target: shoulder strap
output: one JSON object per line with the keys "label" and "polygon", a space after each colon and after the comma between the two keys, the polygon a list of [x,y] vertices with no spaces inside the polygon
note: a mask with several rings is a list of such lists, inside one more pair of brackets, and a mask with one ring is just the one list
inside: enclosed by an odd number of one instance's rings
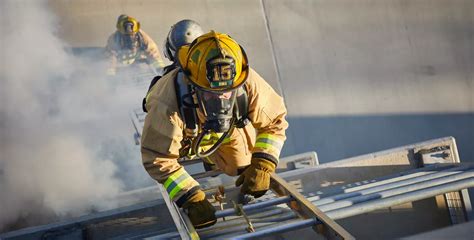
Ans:
{"label": "shoulder strap", "polygon": [[142,101],[142,108],[143,112],[147,113],[148,112],[146,108],[146,104],[148,96],[149,95],[152,88],[158,81],[162,76],[155,76],[152,80],[149,87],[147,92],[145,96]]}
{"label": "shoulder strap", "polygon": [[249,104],[248,99],[248,95],[247,91],[245,87],[243,87],[238,91],[238,95],[236,98],[236,106],[237,108],[234,114],[235,114],[236,119],[237,119],[235,124],[237,128],[242,128],[246,126],[250,121],[248,118],[248,106]]}
{"label": "shoulder strap", "polygon": [[197,136],[198,132],[198,123],[196,110],[197,106],[194,102],[193,97],[193,89],[191,85],[185,82],[184,77],[184,73],[181,71],[179,71],[175,79],[175,83],[176,97],[177,98],[179,111],[185,125],[184,136],[189,138],[193,138]]}
{"label": "shoulder strap", "polygon": [[[158,81],[162,76],[158,75],[153,78],[151,82],[146,95],[142,102],[142,110],[146,113],[148,112],[146,108],[146,103],[147,97],[150,92],[152,88]],[[163,76],[171,71],[177,67],[173,64],[171,65],[169,65],[164,68]]]}

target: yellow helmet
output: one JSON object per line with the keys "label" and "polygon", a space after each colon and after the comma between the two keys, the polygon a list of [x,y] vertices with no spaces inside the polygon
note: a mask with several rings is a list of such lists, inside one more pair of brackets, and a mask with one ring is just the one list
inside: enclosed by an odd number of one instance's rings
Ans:
{"label": "yellow helmet", "polygon": [[118,18],[116,26],[118,31],[123,34],[133,34],[138,32],[140,28],[140,23],[134,18],[124,14],[123,14],[118,17]]}
{"label": "yellow helmet", "polygon": [[247,57],[242,47],[234,40],[226,34],[212,31],[195,39],[191,45],[186,45],[180,48],[178,52],[178,62],[186,75],[193,85],[201,89],[214,92],[221,92],[231,90],[239,87],[245,82],[248,76],[249,70]]}

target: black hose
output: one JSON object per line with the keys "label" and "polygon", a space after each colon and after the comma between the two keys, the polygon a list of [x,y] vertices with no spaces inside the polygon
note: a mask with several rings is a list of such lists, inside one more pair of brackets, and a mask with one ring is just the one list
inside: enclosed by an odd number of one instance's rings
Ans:
{"label": "black hose", "polygon": [[203,130],[198,136],[195,142],[193,142],[192,150],[195,152],[197,157],[200,158],[205,158],[207,157],[216,151],[220,146],[226,137],[229,136],[229,133],[232,133],[235,127],[234,125],[235,119],[236,118],[232,118],[230,125],[231,125],[231,128],[223,134],[213,146],[208,150],[203,152],[199,152],[199,147],[204,136],[210,132],[210,130]]}

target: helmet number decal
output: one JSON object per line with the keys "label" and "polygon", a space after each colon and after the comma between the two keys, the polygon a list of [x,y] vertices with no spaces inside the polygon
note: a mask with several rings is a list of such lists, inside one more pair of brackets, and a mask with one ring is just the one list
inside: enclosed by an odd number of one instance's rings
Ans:
{"label": "helmet number decal", "polygon": [[232,76],[232,70],[230,65],[226,65],[222,66],[216,65],[213,69],[214,74],[213,81],[226,81],[231,80]]}
{"label": "helmet number decal", "polygon": [[227,59],[223,60],[225,61],[215,61],[208,62],[207,75],[208,80],[210,83],[211,88],[220,88],[224,87],[224,88],[232,86],[235,75],[235,65],[230,61],[226,61]]}

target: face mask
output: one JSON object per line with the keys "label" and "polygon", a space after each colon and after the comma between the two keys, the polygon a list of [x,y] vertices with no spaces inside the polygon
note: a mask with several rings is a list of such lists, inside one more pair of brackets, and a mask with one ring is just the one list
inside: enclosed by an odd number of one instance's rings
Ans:
{"label": "face mask", "polygon": [[236,95],[236,90],[222,93],[218,93],[200,90],[197,90],[197,94],[199,102],[199,105],[203,112],[206,117],[206,120],[203,127],[206,130],[211,130],[217,133],[222,133],[228,131],[231,127],[232,120],[233,116],[233,111]]}

